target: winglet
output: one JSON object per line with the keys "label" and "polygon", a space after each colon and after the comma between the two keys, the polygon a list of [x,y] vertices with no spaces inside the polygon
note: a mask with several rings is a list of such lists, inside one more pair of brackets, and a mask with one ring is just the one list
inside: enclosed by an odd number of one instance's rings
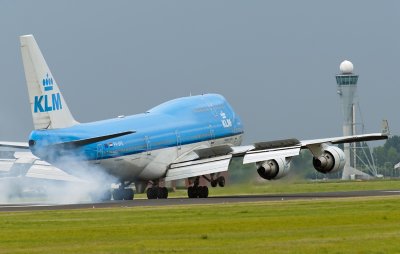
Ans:
{"label": "winglet", "polygon": [[382,135],[384,135],[389,136],[390,134],[389,125],[387,120],[385,118],[382,122]]}

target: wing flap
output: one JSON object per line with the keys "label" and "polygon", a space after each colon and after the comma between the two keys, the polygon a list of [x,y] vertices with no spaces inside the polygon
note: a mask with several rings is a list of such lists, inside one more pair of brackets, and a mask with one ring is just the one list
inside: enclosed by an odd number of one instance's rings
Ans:
{"label": "wing flap", "polygon": [[229,154],[229,155],[220,156],[212,158],[202,159],[193,161],[189,161],[178,163],[171,164],[170,168],[167,172],[165,180],[168,181],[198,176],[227,171],[229,166],[230,161],[233,155]]}
{"label": "wing flap", "polygon": [[230,145],[221,145],[220,146],[216,146],[207,148],[197,149],[193,151],[200,157],[198,158],[207,158],[219,156],[224,155],[226,155],[232,152],[233,151]]}
{"label": "wing flap", "polygon": [[300,144],[300,141],[296,139],[292,138],[291,139],[275,140],[274,141],[260,142],[254,144],[255,150],[263,150],[279,148],[295,146]]}
{"label": "wing flap", "polygon": [[279,158],[284,158],[291,157],[299,155],[301,147],[299,146],[295,146],[297,147],[281,148],[283,149],[273,150],[260,150],[250,151],[245,154],[243,160],[243,164],[253,163],[256,162],[269,160]]}

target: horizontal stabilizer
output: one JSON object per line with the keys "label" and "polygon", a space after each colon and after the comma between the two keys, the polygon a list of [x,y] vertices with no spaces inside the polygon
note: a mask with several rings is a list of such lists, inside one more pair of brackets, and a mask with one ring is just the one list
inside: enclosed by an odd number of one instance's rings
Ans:
{"label": "horizontal stabilizer", "polygon": [[2,147],[14,149],[29,149],[29,146],[27,142],[2,142],[1,140],[0,145],[0,147]]}
{"label": "horizontal stabilizer", "polygon": [[58,143],[51,146],[53,146],[61,149],[64,148],[74,147],[78,147],[94,143],[102,141],[119,137],[135,133],[135,131],[124,131],[126,132],[122,132],[108,135],[101,136],[85,139],[78,140],[60,143]]}
{"label": "horizontal stabilizer", "polygon": [[84,180],[69,174],[53,166],[41,161],[38,161],[32,165],[26,174],[27,179],[28,178],[33,178],[45,180],[49,180],[62,181],[68,182],[83,183],[88,182]]}
{"label": "horizontal stabilizer", "polygon": [[44,161],[39,160],[36,156],[29,152],[14,152],[14,159],[6,159],[2,157],[0,159],[0,186],[4,183],[9,183],[10,181],[14,181],[22,186],[26,184],[26,185],[30,186],[31,182],[31,179],[44,180],[50,180],[72,182],[85,182],[83,180],[71,175]]}
{"label": "horizontal stabilizer", "polygon": [[203,159],[192,161],[171,164],[170,168],[167,172],[165,180],[168,181],[187,178],[215,173],[227,171],[229,166],[232,155],[219,156],[218,157]]}

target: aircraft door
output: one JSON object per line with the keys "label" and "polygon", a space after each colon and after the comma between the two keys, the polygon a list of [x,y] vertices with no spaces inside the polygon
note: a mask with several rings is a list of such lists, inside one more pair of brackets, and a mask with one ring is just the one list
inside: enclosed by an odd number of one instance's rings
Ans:
{"label": "aircraft door", "polygon": [[98,163],[99,164],[101,159],[103,158],[103,154],[104,150],[103,144],[98,144],[97,147],[97,154],[96,163]]}
{"label": "aircraft door", "polygon": [[213,125],[209,125],[210,133],[210,143],[212,146],[215,142],[215,135],[214,130],[212,126]]}
{"label": "aircraft door", "polygon": [[176,133],[177,146],[178,150],[181,150],[181,139],[180,134],[178,130],[176,130],[175,135]]}
{"label": "aircraft door", "polygon": [[145,136],[145,143],[146,147],[147,155],[151,155],[151,142],[149,137],[147,136]]}

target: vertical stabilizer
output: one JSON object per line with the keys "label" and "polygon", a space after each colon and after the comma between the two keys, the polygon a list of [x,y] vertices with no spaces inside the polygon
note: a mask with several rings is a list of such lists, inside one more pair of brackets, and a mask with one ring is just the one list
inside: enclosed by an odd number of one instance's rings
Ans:
{"label": "vertical stabilizer", "polygon": [[22,57],[29,96],[33,119],[34,127],[36,129],[46,129],[65,128],[77,124],[77,123],[71,114],[67,105],[65,102],[56,82],[52,75],[40,50],[32,34],[31,35],[20,36],[21,50]]}

